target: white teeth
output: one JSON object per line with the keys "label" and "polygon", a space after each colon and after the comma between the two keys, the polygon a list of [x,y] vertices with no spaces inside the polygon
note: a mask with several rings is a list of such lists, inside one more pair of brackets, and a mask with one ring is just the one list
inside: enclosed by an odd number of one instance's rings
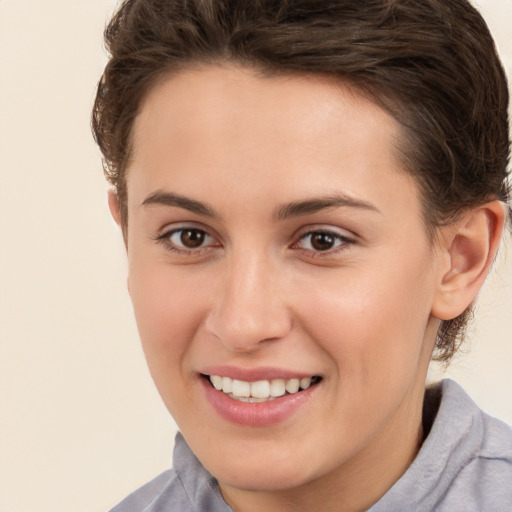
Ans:
{"label": "white teeth", "polygon": [[275,379],[270,382],[270,396],[274,397],[278,397],[283,396],[286,392],[286,383],[284,379]]}
{"label": "white teeth", "polygon": [[233,382],[231,378],[227,377],[222,377],[222,390],[226,393],[231,393],[232,391],[233,386]]}
{"label": "white teeth", "polygon": [[251,385],[249,382],[237,380],[238,379],[233,379],[232,384],[232,394],[236,397],[250,397],[251,395]]}
{"label": "white teeth", "polygon": [[298,379],[291,379],[286,382],[285,388],[287,392],[291,394],[295,393],[299,390],[300,386],[300,380]]}
{"label": "white teeth", "polygon": [[270,398],[257,398],[250,396],[252,397],[236,397],[232,395],[229,395],[239,401],[250,403],[258,403],[265,402],[273,399]]}
{"label": "white teeth", "polygon": [[309,377],[305,377],[300,380],[300,388],[304,390],[309,388],[311,384],[311,380],[313,380]]}
{"label": "white teeth", "polygon": [[251,396],[257,398],[268,398],[270,395],[270,382],[266,380],[251,382]]}
{"label": "white teeth", "polygon": [[216,375],[211,375],[210,380],[215,389],[222,391],[235,399],[247,402],[261,402],[283,396],[287,393],[292,394],[296,393],[300,390],[308,389],[311,385],[318,380],[318,377],[295,378],[286,380],[282,379],[264,380],[249,382]]}
{"label": "white teeth", "polygon": [[223,379],[222,377],[214,375],[213,374],[210,378],[211,381],[215,389],[219,390],[223,389],[222,383]]}

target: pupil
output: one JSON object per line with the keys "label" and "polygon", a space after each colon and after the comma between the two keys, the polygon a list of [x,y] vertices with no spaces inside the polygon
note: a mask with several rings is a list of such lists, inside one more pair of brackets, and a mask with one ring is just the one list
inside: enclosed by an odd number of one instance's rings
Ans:
{"label": "pupil", "polygon": [[319,251],[323,251],[328,250],[332,248],[334,244],[334,238],[331,234],[325,233],[314,233],[311,238],[311,243],[314,249]]}
{"label": "pupil", "polygon": [[202,245],[205,237],[205,233],[199,230],[184,230],[181,234],[181,241],[183,245],[189,248],[196,248]]}

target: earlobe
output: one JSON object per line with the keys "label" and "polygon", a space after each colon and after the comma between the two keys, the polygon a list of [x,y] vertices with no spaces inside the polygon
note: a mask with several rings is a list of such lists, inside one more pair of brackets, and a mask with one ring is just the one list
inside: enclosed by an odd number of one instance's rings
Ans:
{"label": "earlobe", "polygon": [[496,200],[472,209],[454,224],[443,228],[439,250],[444,264],[440,266],[440,270],[437,290],[432,312],[434,316],[442,320],[450,320],[460,315],[473,302],[484,282],[495,258],[503,230],[505,219],[505,209],[502,203]]}
{"label": "earlobe", "polygon": [[108,194],[108,203],[109,209],[114,220],[120,227],[121,224],[121,219],[120,206],[117,194],[113,189],[109,189]]}

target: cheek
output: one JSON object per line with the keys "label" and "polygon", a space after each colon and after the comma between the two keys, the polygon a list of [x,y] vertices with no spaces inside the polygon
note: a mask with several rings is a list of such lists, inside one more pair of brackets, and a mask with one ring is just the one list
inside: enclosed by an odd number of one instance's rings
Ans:
{"label": "cheek", "polygon": [[336,363],[342,378],[347,375],[357,375],[354,384],[361,385],[363,380],[375,380],[375,375],[384,375],[399,367],[404,372],[415,370],[423,347],[425,331],[430,315],[430,292],[428,286],[417,286],[422,280],[420,276],[428,268],[420,264],[413,266],[404,265],[396,268],[380,264],[370,271],[342,272],[336,278],[324,281],[321,287],[303,284],[300,309],[305,312],[304,325],[308,332]]}
{"label": "cheek", "polygon": [[159,390],[169,380],[178,381],[183,375],[183,361],[202,319],[199,295],[195,286],[191,283],[170,272],[168,266],[156,264],[153,260],[151,265],[146,265],[134,258],[131,263],[129,280],[132,303],[143,348],[151,373]]}
{"label": "cheek", "polygon": [[414,287],[408,287],[406,276],[402,279],[376,280],[374,276],[360,276],[354,280],[344,280],[342,288],[334,284],[323,287],[322,292],[308,291],[305,287],[303,311],[307,311],[303,325],[308,333],[329,357],[334,371],[330,386],[335,389],[329,409],[334,417],[338,418],[336,429],[342,431],[349,439],[356,432],[368,435],[398,410],[407,392],[415,386],[424,366],[428,366],[428,358],[423,350],[425,341],[425,331],[429,316],[427,294]]}

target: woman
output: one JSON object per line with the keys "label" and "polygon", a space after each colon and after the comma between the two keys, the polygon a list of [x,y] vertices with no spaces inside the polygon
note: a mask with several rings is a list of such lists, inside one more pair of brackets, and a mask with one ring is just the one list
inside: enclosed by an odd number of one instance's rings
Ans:
{"label": "woman", "polygon": [[484,20],[465,0],[288,1],[130,0],[123,3],[105,33],[111,56],[98,90],[92,124],[105,160],[111,212],[123,230],[129,262],[129,289],[148,365],[161,396],[180,428],[172,468],[127,498],[114,511],[285,511],[512,510],[512,434],[508,426],[483,414],[456,383],[447,380],[425,391],[426,374],[432,357],[447,363],[458,348],[471,307],[494,259],[509,212],[507,83]]}

